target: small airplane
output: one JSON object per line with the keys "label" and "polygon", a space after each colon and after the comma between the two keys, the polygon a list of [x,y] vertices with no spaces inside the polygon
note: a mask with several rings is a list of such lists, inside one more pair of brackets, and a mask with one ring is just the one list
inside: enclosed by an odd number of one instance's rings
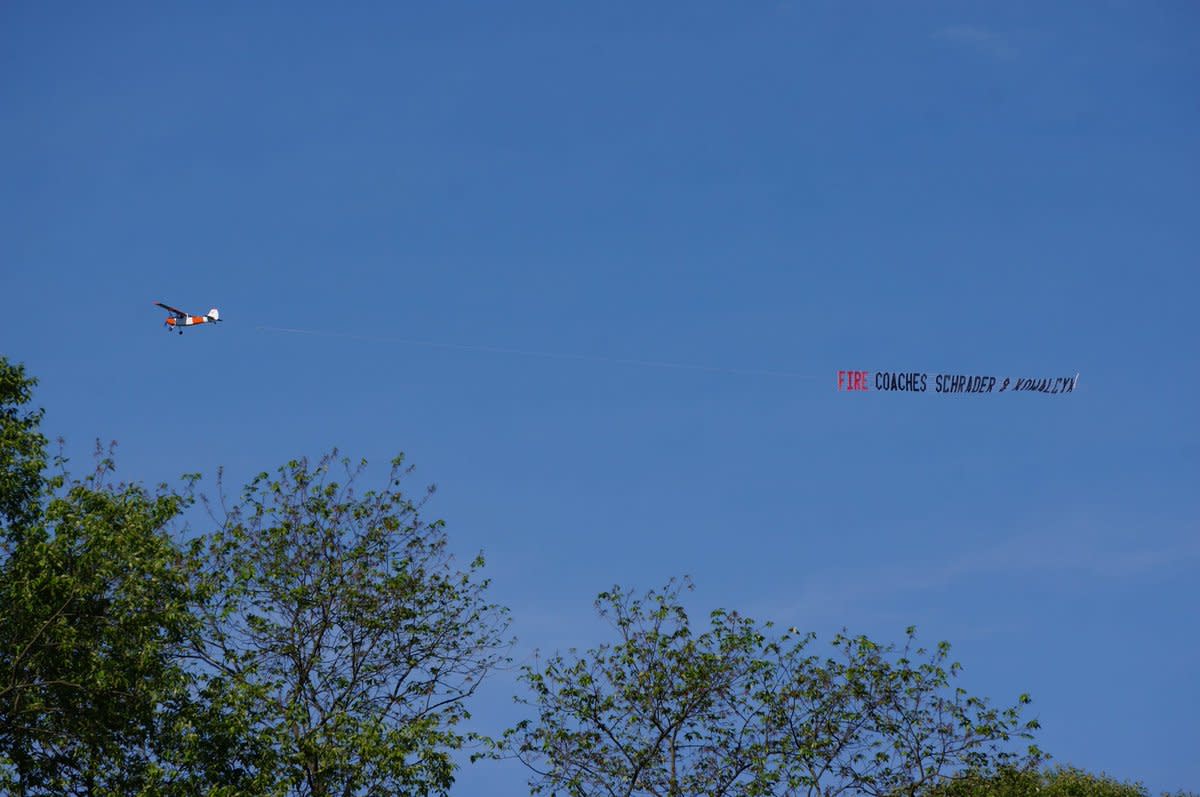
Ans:
{"label": "small airplane", "polygon": [[184,328],[192,326],[220,322],[218,308],[213,308],[204,316],[193,316],[161,302],[154,302],[155,305],[168,311],[171,315],[165,320],[164,325],[168,331],[177,330],[179,334],[183,334]]}

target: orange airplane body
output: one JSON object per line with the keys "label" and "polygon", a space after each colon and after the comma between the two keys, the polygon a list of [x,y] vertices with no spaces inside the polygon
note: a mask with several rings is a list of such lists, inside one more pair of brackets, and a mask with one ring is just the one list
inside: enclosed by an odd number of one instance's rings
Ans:
{"label": "orange airplane body", "polygon": [[206,316],[191,315],[161,302],[155,302],[155,305],[168,311],[171,315],[165,320],[164,325],[168,331],[176,330],[181,336],[185,328],[199,325],[216,323],[220,321],[218,309],[212,308]]}

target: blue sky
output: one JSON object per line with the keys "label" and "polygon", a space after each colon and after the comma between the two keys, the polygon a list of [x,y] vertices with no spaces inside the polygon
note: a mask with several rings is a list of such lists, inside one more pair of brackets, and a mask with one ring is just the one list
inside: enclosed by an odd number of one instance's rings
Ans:
{"label": "blue sky", "polygon": [[[1194,736],[1200,665],[1198,347],[1195,317],[1200,229],[1197,7],[1187,3],[536,3],[402,4],[111,4],[70,8],[7,2],[0,22],[0,348],[42,380],[38,399],[78,460],[96,437],[119,440],[122,475],[154,482],[223,465],[232,480],[332,446],[379,463],[404,450],[462,554],[486,551],[496,599],[513,608],[518,655],[603,640],[590,600],[613,582],[644,589],[690,573],[698,611],[720,605],[827,635],[841,626],[893,640],[913,622],[928,640],[952,640],[968,687],[1003,702],[1029,690],[1056,759],[1164,788],[1200,788]],[[1083,376],[1072,396],[836,393],[837,369]],[[790,376],[693,371],[410,345],[400,340],[795,372]],[[180,338],[162,333],[156,299],[201,312],[218,305],[227,323]],[[490,763],[461,773],[462,794],[521,794],[521,770]],[[490,731],[513,717],[507,674],[479,695],[477,726]],[[341,332],[360,338],[282,334],[263,326]]]}

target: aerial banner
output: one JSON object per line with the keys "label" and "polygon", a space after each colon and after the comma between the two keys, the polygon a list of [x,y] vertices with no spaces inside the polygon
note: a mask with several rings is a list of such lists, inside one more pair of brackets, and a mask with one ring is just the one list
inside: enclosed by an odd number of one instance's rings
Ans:
{"label": "aerial banner", "polygon": [[[998,376],[978,374],[944,373],[892,370],[838,370],[836,374],[836,391],[841,392],[866,393],[870,392],[960,394],[1017,393],[1072,394],[1078,385],[1079,375],[1054,377]],[[630,366],[697,371],[744,376],[766,376],[813,381],[825,379],[812,372],[722,366],[652,359],[641,359],[566,352],[510,348],[498,346],[388,337],[336,331],[267,326],[257,326],[258,331],[421,346],[440,349]],[[206,316],[189,316],[167,304],[155,303],[174,314],[167,320],[168,328],[182,329],[182,325],[221,321],[215,308]]]}
{"label": "aerial banner", "polygon": [[924,372],[902,371],[838,370],[837,375],[837,392],[936,393],[941,394],[1029,393],[1056,394],[1074,393],[1080,374],[1066,377],[1005,377],[986,375],[939,373],[931,374]]}

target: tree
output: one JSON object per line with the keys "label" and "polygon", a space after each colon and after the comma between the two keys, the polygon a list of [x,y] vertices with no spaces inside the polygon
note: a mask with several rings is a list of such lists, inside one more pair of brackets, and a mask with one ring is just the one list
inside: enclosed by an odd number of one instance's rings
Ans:
{"label": "tree", "polygon": [[[1102,774],[1094,774],[1072,767],[1060,767],[1046,770],[1031,768],[1004,768],[986,775],[974,775],[934,787],[925,793],[929,797],[1149,797],[1149,791],[1140,783],[1123,782]],[[1196,797],[1190,793],[1178,792],[1174,797]]]}
{"label": "tree", "polygon": [[383,490],[356,496],[353,486],[362,465],[338,485],[330,475],[336,458],[289,463],[274,480],[260,474],[213,533],[196,539],[184,555],[170,532],[191,502],[190,492],[110,483],[111,453],[100,452],[96,473],[79,481],[67,475],[62,457],[53,461],[62,474],[50,475],[39,411],[28,408],[35,381],[0,357],[0,723],[0,792],[22,795],[349,795],[445,792],[453,780],[452,751],[460,746],[466,699],[502,656],[507,613],[486,601],[481,557],[462,570],[454,568],[441,522],[426,523],[398,487],[402,471],[397,460]]}
{"label": "tree", "polygon": [[[448,553],[443,522],[425,523],[416,504],[401,492],[402,462],[395,459],[384,489],[356,494],[354,486],[366,463],[353,467],[334,453],[315,463],[293,460],[271,477],[263,472],[244,489],[240,505],[222,511],[218,530],[195,541],[191,550],[201,623],[192,651],[201,668],[197,688],[207,700],[221,696],[220,722],[240,725],[260,745],[245,761],[259,785],[271,784],[275,793],[320,796],[445,793],[453,781],[452,751],[463,745],[457,725],[468,716],[464,701],[502,657],[507,612],[486,601],[481,556],[459,571]],[[201,735],[213,726],[198,721],[195,735]],[[346,470],[343,482],[334,477],[338,466]]]}
{"label": "tree", "polygon": [[[842,635],[832,641],[836,656],[823,659],[807,652],[815,637],[794,632],[775,636],[771,627],[722,609],[710,613],[710,629],[696,634],[679,599],[679,582],[641,597],[617,587],[598,596],[597,610],[614,623],[618,641],[601,645],[584,654],[554,655],[541,666],[524,666],[521,677],[531,693],[518,701],[536,708],[537,719],[523,721],[492,743],[490,756],[519,758],[531,770],[530,791],[584,795],[765,795],[910,794],[968,771],[985,771],[1038,756],[1035,748],[1023,755],[1003,749],[1008,740],[1028,736],[1037,723],[1019,724],[1019,706],[1001,712],[949,685],[958,665],[944,666],[949,646],[941,645],[932,656],[908,646],[902,651]],[[929,659],[915,664],[909,654]]]}
{"label": "tree", "polygon": [[733,793],[764,781],[769,739],[762,714],[753,709],[770,683],[772,670],[760,656],[766,640],[757,626],[733,613],[713,612],[711,630],[697,636],[692,633],[686,612],[677,602],[678,586],[672,582],[662,593],[650,592],[643,600],[617,587],[597,597],[597,611],[612,620],[620,641],[602,645],[580,658],[551,657],[541,669],[525,665],[522,677],[533,697],[519,701],[537,707],[539,718],[511,728],[494,748],[498,755],[514,754],[533,771],[532,793],[564,791],[570,795],[697,794],[717,795]]}
{"label": "tree", "polygon": [[43,472],[46,466],[46,437],[39,431],[44,411],[27,408],[37,381],[26,376],[23,365],[10,363],[7,358],[0,356],[0,519],[4,524],[6,537],[33,522],[40,510],[40,499],[45,487]]}
{"label": "tree", "polygon": [[1038,720],[1021,721],[1021,709],[1032,701],[1024,693],[1012,707],[995,709],[987,701],[951,684],[962,666],[949,660],[950,644],[942,641],[931,652],[917,645],[915,627],[908,627],[903,648],[878,644],[863,636],[836,635],[831,643],[833,655],[821,660],[814,656],[800,657],[797,650],[786,651],[778,661],[777,687],[770,695],[771,725],[779,732],[777,765],[789,793],[829,796],[844,793],[889,797],[893,795],[917,795],[926,788],[972,774],[983,775],[1002,769],[1027,767],[1042,761],[1043,753],[1031,744],[1021,751],[1016,741],[1031,739]]}
{"label": "tree", "polygon": [[187,585],[167,529],[186,501],[174,493],[105,482],[113,462],[102,455],[95,473],[82,480],[46,475],[45,439],[40,432],[41,411],[25,410],[34,384],[20,368],[0,359],[3,435],[0,462],[0,511],[5,522],[3,556],[0,560],[0,789],[17,794],[128,794],[138,790],[152,772],[158,708],[181,690],[183,675],[172,656],[189,623]]}

